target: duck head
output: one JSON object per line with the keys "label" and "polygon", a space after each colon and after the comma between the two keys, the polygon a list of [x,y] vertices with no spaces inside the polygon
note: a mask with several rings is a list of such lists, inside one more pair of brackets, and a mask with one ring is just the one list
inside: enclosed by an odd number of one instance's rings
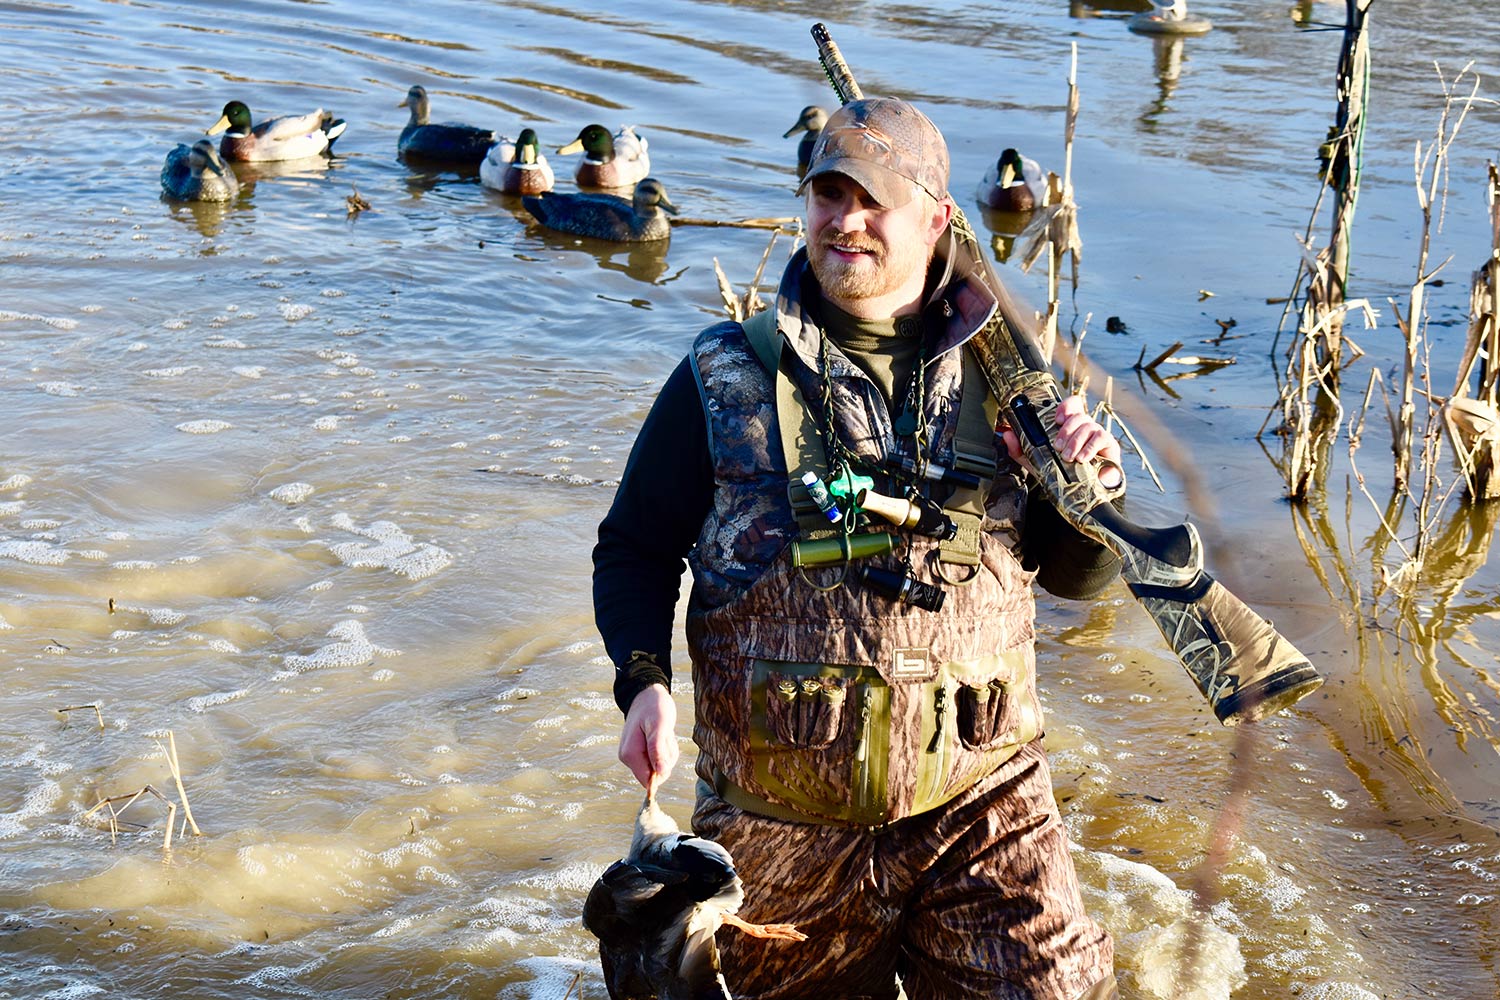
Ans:
{"label": "duck head", "polygon": [[519,164],[536,164],[540,157],[538,136],[532,128],[525,128],[520,133],[515,143],[515,151],[512,162]]}
{"label": "duck head", "polygon": [[814,134],[819,133],[826,123],[829,115],[819,106],[807,106],[802,110],[796,123],[784,133],[783,138],[788,138],[802,131]]}
{"label": "duck head", "polygon": [[[633,209],[637,215],[647,215],[657,208],[671,215],[678,215],[678,210],[671,202],[663,185],[656,178],[647,177],[636,184],[632,200]],[[648,795],[648,806],[654,800]]]}
{"label": "duck head", "polygon": [[412,85],[406,95],[396,107],[405,107],[410,109],[410,124],[420,125],[427,124],[430,111],[430,102],[424,87],[420,85]]}
{"label": "duck head", "polygon": [[229,101],[224,107],[220,118],[207,131],[206,135],[214,135],[228,129],[231,136],[247,136],[252,130],[252,115],[247,105],[239,100]]}
{"label": "duck head", "polygon": [[590,160],[602,163],[611,162],[615,156],[614,142],[611,134],[603,125],[591,124],[584,127],[572,142],[556,151],[561,155],[567,155],[583,151]]}

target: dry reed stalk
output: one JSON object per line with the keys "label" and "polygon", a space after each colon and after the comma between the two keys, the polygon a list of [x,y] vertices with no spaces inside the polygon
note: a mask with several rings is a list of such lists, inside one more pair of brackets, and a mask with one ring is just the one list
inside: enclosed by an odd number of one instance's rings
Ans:
{"label": "dry reed stalk", "polygon": [[203,836],[193,817],[181,774],[175,743],[174,732],[167,730],[168,744],[166,749],[168,761],[184,812],[184,826],[191,826],[192,831],[195,836]]}
{"label": "dry reed stalk", "polygon": [[[1470,295],[1470,320],[1464,352],[1452,396],[1443,409],[1446,423],[1471,499],[1494,499],[1500,496],[1500,478],[1495,474],[1500,462],[1500,377],[1500,172],[1492,160],[1488,165],[1487,199],[1491,224],[1491,250],[1489,258],[1472,275]],[[1477,375],[1477,382],[1470,397],[1470,383]]]}
{"label": "dry reed stalk", "polygon": [[734,293],[732,284],[723,270],[717,258],[713,258],[718,287],[727,313],[732,321],[741,322],[766,308],[759,293],[764,274],[773,249],[779,237],[785,235],[793,237],[792,253],[796,250],[803,237],[800,217],[789,220],[796,225],[792,228],[778,226],[773,229],[756,271],[743,296]]}
{"label": "dry reed stalk", "polygon": [[57,710],[62,713],[67,713],[77,710],[92,709],[95,713],[99,729],[102,731],[106,728],[102,716],[101,710],[99,704],[87,704],[81,705],[64,707]]}
{"label": "dry reed stalk", "polygon": [[582,972],[577,972],[572,980],[569,984],[561,1000],[568,1000],[572,995],[575,988],[578,990],[578,1000],[585,1000],[581,983],[582,979]]}
{"label": "dry reed stalk", "polygon": [[[109,826],[112,844],[116,843],[119,816],[143,795],[148,793],[160,801],[168,809],[168,817],[164,835],[163,848],[164,853],[170,851],[174,828],[177,805],[163,795],[152,786],[148,784],[135,792],[106,798],[84,813],[82,818],[86,819],[105,807],[109,809]],[[124,801],[125,804],[118,809],[114,809],[114,803]]]}
{"label": "dry reed stalk", "polygon": [[672,226],[722,227],[781,230],[797,224],[801,221],[796,217],[755,218],[736,220],[723,220],[703,218],[673,217],[668,220]]}
{"label": "dry reed stalk", "polygon": [[1077,43],[1073,42],[1068,84],[1068,99],[1065,120],[1064,175],[1060,178],[1054,173],[1049,173],[1047,198],[1019,238],[1022,243],[1021,268],[1028,273],[1044,250],[1048,250],[1048,303],[1040,331],[1040,346],[1044,358],[1050,362],[1057,345],[1061,269],[1064,256],[1071,258],[1071,286],[1076,295],[1081,255],[1081,240],[1077,219],[1078,207],[1074,199],[1071,177],[1073,145],[1079,108],[1079,92],[1077,86]]}

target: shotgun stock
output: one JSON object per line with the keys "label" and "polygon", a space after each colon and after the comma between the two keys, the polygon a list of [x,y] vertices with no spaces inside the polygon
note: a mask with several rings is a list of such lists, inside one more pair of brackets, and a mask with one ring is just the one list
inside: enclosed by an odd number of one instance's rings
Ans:
{"label": "shotgun stock", "polygon": [[[968,343],[1049,496],[1068,521],[1121,557],[1123,578],[1224,725],[1256,720],[1291,705],[1324,683],[1310,662],[1266,621],[1205,572],[1200,534],[1190,522],[1163,528],[1144,528],[1126,519],[1111,502],[1124,495],[1124,476],[1117,466],[1105,462],[1081,463],[1064,461],[1051,443],[1056,431],[1055,410],[1061,398],[1056,380],[1029,332],[1007,323],[999,309]],[[812,26],[820,61],[841,103],[861,99],[862,93],[824,25]],[[1002,287],[962,211],[955,207],[951,225],[954,249],[997,291]]]}

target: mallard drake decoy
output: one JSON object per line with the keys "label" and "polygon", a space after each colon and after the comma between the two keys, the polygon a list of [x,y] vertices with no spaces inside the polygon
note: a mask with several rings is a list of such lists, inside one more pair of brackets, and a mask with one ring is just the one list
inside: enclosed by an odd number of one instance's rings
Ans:
{"label": "mallard drake decoy", "polygon": [[332,142],[343,133],[348,124],[320,108],[306,114],[274,117],[252,125],[252,115],[247,105],[236,100],[226,103],[217,122],[206,131],[209,136],[225,132],[219,148],[224,159],[234,161],[277,161],[302,159],[329,153]]}
{"label": "mallard drake decoy", "polygon": [[554,181],[552,168],[540,151],[538,137],[533,129],[524,128],[513,144],[504,139],[492,146],[478,169],[482,185],[510,194],[535,195],[552,191]]}
{"label": "mallard drake decoy", "polygon": [[1015,148],[1006,148],[985,174],[976,191],[976,197],[982,204],[1005,211],[1020,212],[1029,211],[1044,202],[1046,195],[1046,180],[1040,165],[1034,160],[1022,156]]}
{"label": "mallard drake decoy", "polygon": [[722,975],[715,933],[725,923],[759,937],[801,942],[807,937],[790,924],[751,925],[734,915],[743,901],[743,886],[727,850],[717,843],[681,833],[675,822],[656,804],[653,786],[639,812],[628,855],[610,866],[591,888],[584,905],[582,922],[600,941],[601,966],[611,1000],[656,997],[660,1000],[731,1000]]}
{"label": "mallard drake decoy", "polygon": [[812,150],[828,118],[827,113],[819,106],[807,106],[802,111],[796,123],[784,133],[783,138],[788,138],[800,131],[805,132],[798,146],[797,174],[800,179],[805,176],[810,162]]}
{"label": "mallard drake decoy", "polygon": [[1127,20],[1127,28],[1137,34],[1179,36],[1205,35],[1213,26],[1207,19],[1188,14],[1187,0],[1152,0],[1153,10],[1136,14]]}
{"label": "mallard drake decoy", "polygon": [[461,163],[476,166],[484,160],[489,150],[499,139],[494,131],[464,124],[450,123],[429,123],[430,102],[424,87],[414,84],[398,106],[410,108],[410,117],[398,140],[398,152],[402,155]]}
{"label": "mallard drake decoy", "polygon": [[549,194],[523,197],[523,205],[538,221],[548,228],[576,235],[620,242],[638,242],[665,239],[670,236],[670,224],[663,212],[676,215],[677,209],[669,200],[664,187],[657,179],[647,177],[637,184],[631,200],[609,194]]}
{"label": "mallard drake decoy", "polygon": [[632,126],[623,126],[612,136],[603,125],[592,124],[583,128],[573,142],[556,150],[560,156],[582,151],[586,154],[575,169],[575,182],[582,187],[607,188],[632,187],[651,173],[647,139],[636,134]]}
{"label": "mallard drake decoy", "polygon": [[222,202],[233,200],[240,190],[236,176],[223,160],[211,139],[203,138],[190,147],[180,143],[167,154],[160,175],[161,185],[165,194],[170,198],[187,201]]}

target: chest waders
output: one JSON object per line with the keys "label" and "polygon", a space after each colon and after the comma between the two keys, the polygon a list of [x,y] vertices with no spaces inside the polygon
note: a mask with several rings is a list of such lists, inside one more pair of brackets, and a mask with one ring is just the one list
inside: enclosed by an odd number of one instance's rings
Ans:
{"label": "chest waders", "polygon": [[996,406],[967,350],[944,363],[963,366],[961,384],[979,392],[932,395],[924,417],[952,443],[948,466],[980,479],[977,486],[958,488],[942,506],[958,530],[945,541],[895,529],[913,573],[947,584],[942,609],[934,613],[904,605],[855,582],[842,564],[810,571],[792,566],[792,543],[839,536],[801,481],[805,471],[829,475],[822,438],[791,366],[799,364],[766,311],[741,325],[723,323],[701,333],[691,355],[705,410],[715,471],[715,504],[691,558],[698,592],[724,601],[694,600],[687,626],[695,686],[695,740],[711,762],[716,793],[746,811],[796,821],[875,827],[935,808],[968,789],[1040,734],[1043,720],[1035,692],[1031,580],[1003,538],[1017,527],[1024,508],[1024,489],[991,490],[996,471]]}

